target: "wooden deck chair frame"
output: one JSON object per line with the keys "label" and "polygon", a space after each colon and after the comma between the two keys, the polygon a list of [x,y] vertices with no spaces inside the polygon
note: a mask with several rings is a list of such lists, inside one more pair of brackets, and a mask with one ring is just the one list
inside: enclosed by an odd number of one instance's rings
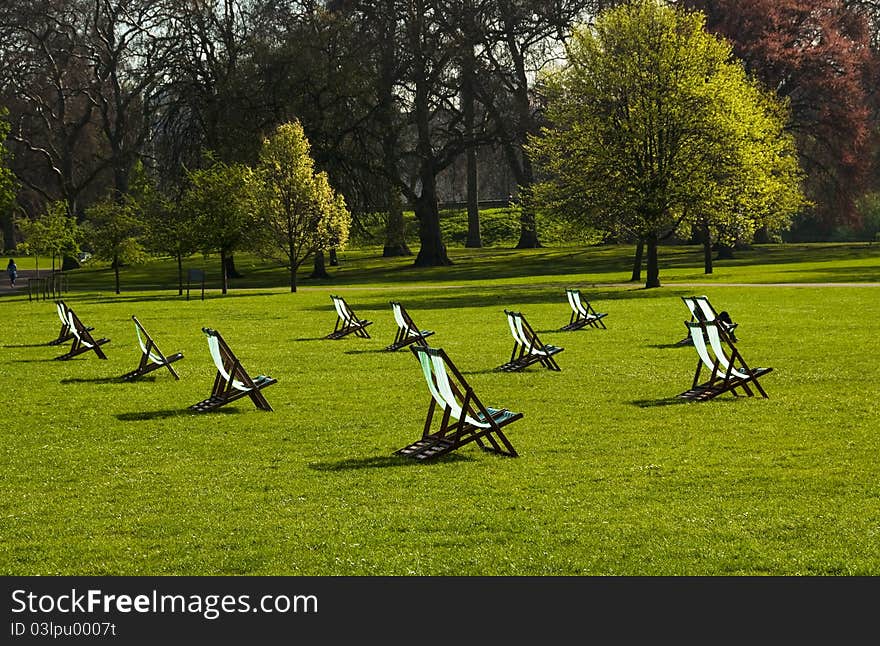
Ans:
{"label": "wooden deck chair frame", "polygon": [[346,302],[343,297],[339,296],[331,295],[337,317],[333,331],[324,338],[331,339],[340,339],[352,333],[361,338],[371,338],[365,328],[372,324],[372,320],[360,319]]}
{"label": "wooden deck chair frame", "polygon": [[[737,323],[720,321],[718,313],[709,301],[707,295],[693,295],[681,297],[690,312],[691,316],[690,323],[701,322],[711,322],[718,321],[722,323],[724,328],[728,335],[730,341],[735,343],[737,340],[734,332],[738,325]],[[688,332],[686,336],[675,345],[692,345],[692,340],[689,327]]]}
{"label": "wooden deck chair frame", "polygon": [[538,363],[551,370],[557,371],[561,370],[553,356],[565,348],[544,344],[527,321],[522,313],[504,309],[514,343],[510,359],[496,368],[498,370],[508,372],[520,371],[532,364]]}
{"label": "wooden deck chair frame", "polygon": [[197,412],[208,412],[247,396],[258,409],[269,411],[273,410],[261,391],[272,384],[277,383],[277,379],[262,375],[252,378],[218,332],[210,328],[201,328],[206,335],[210,354],[217,370],[210,397],[190,406],[189,410]]}
{"label": "wooden deck chair frame", "polygon": [[179,380],[179,375],[171,364],[184,356],[180,352],[167,356],[163,354],[156,343],[145,329],[136,316],[132,315],[131,319],[134,323],[137,339],[142,352],[141,358],[137,368],[121,376],[120,379],[127,381],[138,378],[164,366],[169,370],[176,380]]}
{"label": "wooden deck chair frame", "polygon": [[[515,458],[518,454],[502,430],[506,426],[522,418],[524,414],[506,409],[497,409],[484,406],[471,387],[443,350],[411,344],[410,349],[418,360],[429,389],[431,397],[421,439],[396,451],[395,454],[419,460],[430,460],[449,453],[474,441],[482,450]],[[434,429],[434,418],[439,409],[440,419],[438,428]]]}
{"label": "wooden deck chair frame", "polygon": [[[740,388],[746,396],[753,396],[752,387],[764,398],[769,398],[758,379],[771,372],[773,368],[752,368],[745,362],[740,351],[730,339],[722,324],[717,321],[699,321],[686,323],[698,356],[697,364],[691,388],[677,396],[681,398],[699,401],[712,399],[728,391],[736,397]],[[708,372],[708,378],[701,382],[701,375],[704,369]]]}
{"label": "wooden deck chair frame", "polygon": [[435,331],[429,330],[422,330],[416,325],[407,311],[399,301],[390,301],[397,328],[393,342],[384,348],[385,351],[396,351],[415,343],[426,347],[428,346],[427,337],[433,335]]}
{"label": "wooden deck chair frame", "polygon": [[79,355],[92,351],[101,359],[106,360],[107,358],[101,347],[111,340],[107,338],[102,338],[96,339],[91,335],[92,328],[84,325],[72,308],[67,307],[67,312],[68,324],[72,337],[72,343],[70,349],[65,353],[55,358],[58,360],[67,360]]}
{"label": "wooden deck chair frame", "polygon": [[600,313],[595,310],[589,301],[585,301],[582,297],[579,289],[567,288],[566,293],[567,298],[572,311],[568,324],[560,328],[560,331],[571,331],[580,329],[588,326],[600,329],[608,329],[602,319],[607,316],[607,313]]}
{"label": "wooden deck chair frame", "polygon": [[[58,345],[71,341],[74,337],[70,327],[70,323],[67,314],[68,307],[63,300],[56,300],[55,303],[58,316],[61,322],[61,327],[57,338],[47,344],[51,346]],[[87,331],[94,331],[93,327],[86,326]]]}

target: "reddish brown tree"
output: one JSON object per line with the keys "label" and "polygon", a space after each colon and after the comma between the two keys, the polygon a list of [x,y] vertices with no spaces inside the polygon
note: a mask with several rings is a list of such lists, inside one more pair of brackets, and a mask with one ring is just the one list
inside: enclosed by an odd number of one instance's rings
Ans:
{"label": "reddish brown tree", "polygon": [[820,231],[827,232],[836,223],[851,221],[857,216],[854,203],[870,179],[873,123],[871,103],[876,81],[876,62],[871,46],[871,38],[865,13],[844,0],[684,0],[684,4],[707,13],[707,27],[732,41],[735,54],[743,60],[749,72],[790,100],[792,112],[790,127],[796,138],[803,168],[807,174],[807,193],[815,205],[814,216]]}

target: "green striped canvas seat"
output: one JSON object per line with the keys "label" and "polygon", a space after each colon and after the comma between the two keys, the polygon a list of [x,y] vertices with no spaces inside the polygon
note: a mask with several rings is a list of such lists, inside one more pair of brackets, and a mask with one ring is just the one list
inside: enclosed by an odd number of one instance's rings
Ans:
{"label": "green striped canvas seat", "polygon": [[331,297],[337,316],[336,322],[333,331],[324,338],[330,339],[340,339],[352,333],[361,338],[371,338],[366,329],[373,322],[368,320],[359,318],[347,303],[341,296],[331,295]]}
{"label": "green striped canvas seat", "polygon": [[121,376],[122,380],[129,381],[140,377],[164,366],[169,370],[176,380],[179,380],[179,375],[171,364],[184,356],[180,352],[167,356],[163,354],[156,343],[147,332],[136,316],[132,315],[132,321],[134,322],[137,339],[142,355],[137,368]]}
{"label": "green striped canvas seat", "polygon": [[390,301],[395,321],[397,325],[397,331],[391,344],[390,344],[383,349],[389,351],[395,351],[415,343],[424,346],[428,345],[426,338],[434,334],[434,331],[421,329],[417,326],[401,303],[396,301]]}
{"label": "green striped canvas seat", "polygon": [[499,366],[497,370],[508,372],[519,371],[535,363],[539,363],[550,370],[561,371],[554,357],[565,348],[553,345],[544,344],[526,320],[522,313],[504,309],[509,327],[514,340],[514,345],[509,360]]}
{"label": "green striped canvas seat", "polygon": [[580,290],[571,288],[567,288],[565,291],[571,311],[569,323],[560,328],[560,331],[568,331],[577,330],[588,326],[596,328],[607,329],[603,319],[608,313],[598,313],[589,302],[583,299]]}
{"label": "green striped canvas seat", "polygon": [[89,327],[84,325],[76,313],[69,306],[66,311],[68,324],[72,339],[72,343],[70,349],[64,354],[55,358],[58,360],[67,360],[79,355],[92,351],[101,359],[106,360],[107,358],[101,347],[111,340],[107,338],[94,338],[90,332],[95,328]]}

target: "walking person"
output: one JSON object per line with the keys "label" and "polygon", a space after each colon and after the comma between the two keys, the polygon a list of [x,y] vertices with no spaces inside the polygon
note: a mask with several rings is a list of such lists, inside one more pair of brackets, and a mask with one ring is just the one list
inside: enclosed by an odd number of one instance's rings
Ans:
{"label": "walking person", "polygon": [[10,287],[15,289],[15,284],[17,276],[17,266],[13,258],[10,258],[9,262],[7,266],[7,271],[10,282]]}

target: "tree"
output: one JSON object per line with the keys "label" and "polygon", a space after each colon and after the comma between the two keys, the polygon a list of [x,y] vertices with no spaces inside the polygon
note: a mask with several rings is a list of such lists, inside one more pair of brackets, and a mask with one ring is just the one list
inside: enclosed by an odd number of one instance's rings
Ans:
{"label": "tree", "polygon": [[290,292],[296,292],[296,273],[301,264],[311,256],[333,248],[342,249],[347,241],[351,216],[341,195],[334,192],[325,173],[316,173],[310,153],[310,145],[299,121],[280,125],[271,137],[264,139],[257,171],[261,186],[258,195],[262,249],[265,254],[283,259],[290,271]]}
{"label": "tree", "polygon": [[137,205],[130,199],[117,200],[109,197],[99,201],[87,209],[85,215],[84,232],[96,258],[110,262],[114,271],[116,295],[120,293],[120,267],[124,264],[137,263],[145,260],[145,254],[139,238],[143,233],[144,228],[143,223],[139,217]]}
{"label": "tree", "polygon": [[63,201],[56,201],[47,205],[45,213],[37,219],[24,221],[18,224],[25,241],[17,246],[22,252],[35,254],[37,274],[39,271],[39,255],[49,256],[51,260],[52,272],[56,270],[56,259],[79,252],[79,242],[82,232],[74,217],[69,215],[67,211],[67,204]]}
{"label": "tree", "polygon": [[2,222],[2,230],[5,249],[11,249],[15,247],[12,209],[15,202],[16,190],[16,180],[8,164],[10,154],[6,146],[5,142],[9,132],[9,124],[6,118],[9,112],[4,108],[0,107],[0,222]]}
{"label": "tree", "polygon": [[717,228],[752,228],[772,215],[780,227],[804,204],[793,139],[784,132],[785,106],[747,77],[742,66],[732,59],[729,45],[705,30],[704,14],[675,9],[655,0],[638,0],[599,14],[593,27],[576,27],[568,52],[569,65],[549,78],[548,118],[553,125],[530,145],[548,178],[536,190],[536,200],[569,221],[644,240],[647,253],[646,288],[659,286],[658,242],[700,216],[711,217]]}
{"label": "tree", "polygon": [[735,55],[744,61],[747,70],[789,101],[791,116],[787,129],[795,135],[801,163],[806,173],[806,191],[816,207],[812,216],[823,233],[828,234],[835,224],[851,222],[859,216],[854,202],[872,179],[872,148],[876,141],[876,123],[872,114],[870,97],[876,90],[877,60],[865,12],[872,3],[875,14],[868,13],[867,18],[876,17],[876,3],[829,0],[687,0],[683,4],[706,12],[708,29],[729,38]]}
{"label": "tree", "polygon": [[256,222],[254,211],[254,197],[255,183],[252,169],[244,165],[213,161],[209,167],[188,172],[189,185],[184,194],[182,202],[183,212],[191,214],[197,234],[198,246],[204,254],[219,252],[221,265],[222,293],[228,293],[228,274],[227,257],[245,244],[249,231]]}

